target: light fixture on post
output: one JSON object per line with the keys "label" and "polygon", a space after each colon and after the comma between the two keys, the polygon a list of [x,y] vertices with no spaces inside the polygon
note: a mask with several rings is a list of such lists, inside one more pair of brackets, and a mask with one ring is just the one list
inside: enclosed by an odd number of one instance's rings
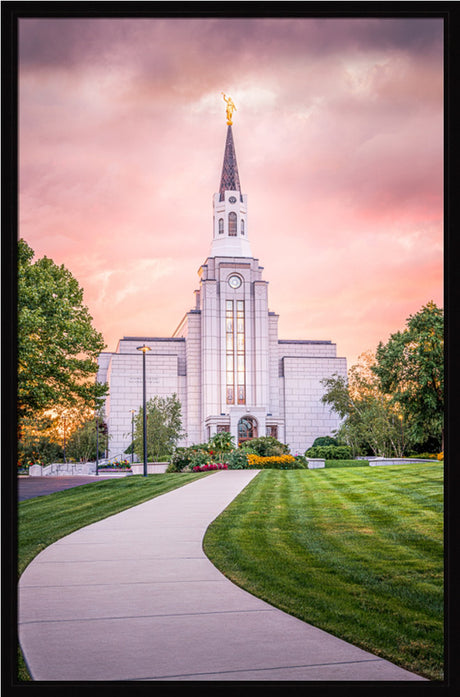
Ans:
{"label": "light fixture on post", "polygon": [[145,360],[145,356],[146,352],[152,350],[144,344],[136,349],[142,351],[143,357],[143,445],[144,467],[143,476],[147,476],[147,453],[146,430],[147,421],[146,414],[146,377]]}

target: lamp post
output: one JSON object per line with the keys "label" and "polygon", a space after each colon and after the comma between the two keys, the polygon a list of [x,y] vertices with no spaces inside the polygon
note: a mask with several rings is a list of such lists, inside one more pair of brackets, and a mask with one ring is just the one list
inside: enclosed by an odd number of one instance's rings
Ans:
{"label": "lamp post", "polygon": [[63,421],[63,453],[64,463],[66,463],[66,420],[64,416]]}
{"label": "lamp post", "polygon": [[133,465],[134,445],[134,418],[135,410],[131,410],[132,418],[131,417],[132,434],[131,453],[131,466]]}
{"label": "lamp post", "polygon": [[145,360],[145,356],[146,352],[152,350],[144,344],[144,345],[136,349],[142,351],[143,357],[143,445],[144,467],[143,476],[147,476],[147,454],[146,427],[147,423],[146,412],[146,379]]}
{"label": "lamp post", "polygon": [[98,470],[99,450],[99,430],[98,415],[96,415],[96,476],[98,476]]}
{"label": "lamp post", "polygon": [[398,416],[400,422],[401,438],[401,457],[405,456],[404,455],[404,440],[403,421],[403,416],[404,415],[400,414]]}

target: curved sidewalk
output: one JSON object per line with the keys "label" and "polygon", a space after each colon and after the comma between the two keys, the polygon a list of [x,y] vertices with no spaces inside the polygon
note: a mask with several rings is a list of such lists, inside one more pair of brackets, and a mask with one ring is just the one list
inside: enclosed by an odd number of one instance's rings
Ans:
{"label": "curved sidewalk", "polygon": [[53,544],[38,555],[26,569],[19,582],[19,630],[20,642],[33,679],[40,681],[267,681],[393,681],[424,680],[417,676],[274,608],[234,585],[215,568],[202,551],[202,539],[208,526],[256,475],[256,471],[235,470],[216,473],[75,532]]}

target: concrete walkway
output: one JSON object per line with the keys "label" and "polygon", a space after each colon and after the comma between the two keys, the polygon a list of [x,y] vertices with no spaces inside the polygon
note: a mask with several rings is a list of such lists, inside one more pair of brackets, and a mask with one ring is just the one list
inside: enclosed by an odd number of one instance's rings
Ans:
{"label": "concrete walkway", "polygon": [[39,681],[221,681],[410,681],[423,679],[278,610],[232,584],[213,566],[202,551],[202,539],[209,524],[256,475],[256,471],[234,470],[214,474],[75,532],[53,544],[37,556],[21,577],[19,587],[19,625],[20,642],[33,679]]}

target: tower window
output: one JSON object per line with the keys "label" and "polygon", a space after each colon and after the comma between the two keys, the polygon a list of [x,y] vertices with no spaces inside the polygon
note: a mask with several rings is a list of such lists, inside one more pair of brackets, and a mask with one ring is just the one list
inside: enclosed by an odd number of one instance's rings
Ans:
{"label": "tower window", "polygon": [[237,215],[234,211],[230,212],[228,218],[229,232],[229,236],[237,236]]}
{"label": "tower window", "polygon": [[233,307],[233,301],[226,301],[226,404],[234,404],[234,330]]}
{"label": "tower window", "polygon": [[241,223],[241,235],[244,235],[245,233],[245,228],[244,221],[242,218]]}
{"label": "tower window", "polygon": [[245,351],[245,310],[244,301],[236,301],[234,306],[234,301],[226,300],[226,404],[246,404],[246,398]]}
{"label": "tower window", "polygon": [[218,230],[219,234],[223,234],[224,232],[224,222],[223,218],[219,218],[218,223]]}

